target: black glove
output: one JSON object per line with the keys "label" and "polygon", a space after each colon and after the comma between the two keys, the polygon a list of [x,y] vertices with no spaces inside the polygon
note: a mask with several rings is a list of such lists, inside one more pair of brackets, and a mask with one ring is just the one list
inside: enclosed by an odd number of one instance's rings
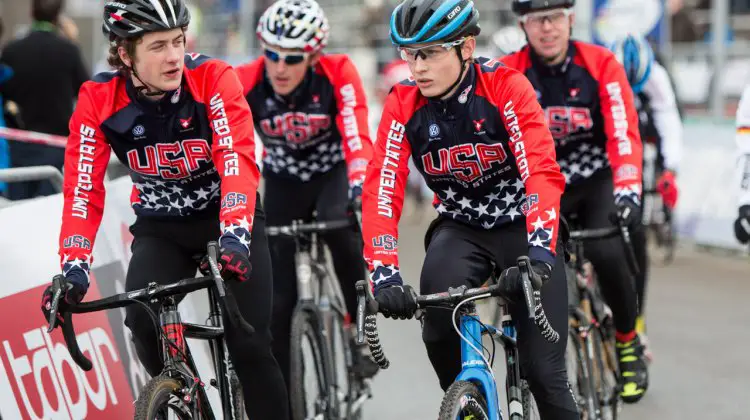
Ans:
{"label": "black glove", "polygon": [[617,210],[616,217],[623,222],[623,224],[632,229],[636,228],[641,219],[640,214],[641,210],[639,205],[631,199],[626,197],[623,197],[615,202]]}
{"label": "black glove", "polygon": [[[63,282],[63,289],[64,291],[63,298],[58,304],[58,311],[57,313],[58,325],[62,325],[63,321],[62,313],[64,313],[68,305],[74,305],[79,303],[83,300],[88,288],[88,277],[84,271],[80,269],[72,269],[67,274]],[[52,301],[54,294],[53,285],[49,285],[44,291],[42,296],[41,307],[46,322],[48,322],[51,310]]]}
{"label": "black glove", "polygon": [[[239,240],[231,236],[225,236],[220,239],[221,246],[218,264],[221,276],[225,279],[233,279],[242,282],[249,280],[251,275],[252,267],[250,261],[250,256],[245,246],[240,243]],[[200,269],[202,273],[206,274],[210,273],[207,256],[201,260]]]}
{"label": "black glove", "polygon": [[750,240],[750,205],[744,205],[739,208],[738,216],[734,224],[734,229],[735,235],[738,241],[743,244],[747,244]]}
{"label": "black glove", "polygon": [[417,308],[416,294],[412,287],[408,285],[395,285],[383,288],[377,291],[375,298],[379,305],[379,311],[386,317],[397,319],[410,319],[414,314]]}
{"label": "black glove", "polygon": [[361,203],[363,190],[361,182],[355,182],[350,185],[348,193],[349,201],[351,203],[354,210],[361,210]]}
{"label": "black glove", "polygon": [[[498,279],[500,287],[500,292],[503,297],[513,302],[519,301],[523,300],[523,289],[522,278],[518,267],[514,266],[506,269],[502,272]],[[538,260],[531,260],[531,268],[530,273],[532,286],[535,284],[541,284],[542,288],[551,278],[552,268],[549,264]]]}

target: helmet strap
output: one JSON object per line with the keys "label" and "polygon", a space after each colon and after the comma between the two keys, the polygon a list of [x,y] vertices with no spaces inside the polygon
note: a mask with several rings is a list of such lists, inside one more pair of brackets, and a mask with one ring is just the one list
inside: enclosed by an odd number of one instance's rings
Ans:
{"label": "helmet strap", "polygon": [[463,59],[460,46],[454,46],[461,64],[461,69],[457,78],[448,88],[441,93],[437,95],[431,96],[426,98],[430,100],[441,100],[452,90],[461,83],[463,79],[466,67],[467,60]]}
{"label": "helmet strap", "polygon": [[135,87],[136,92],[146,97],[153,97],[163,95],[167,92],[151,86],[142,80],[139,76],[135,68],[135,64],[127,67],[131,73],[142,85]]}

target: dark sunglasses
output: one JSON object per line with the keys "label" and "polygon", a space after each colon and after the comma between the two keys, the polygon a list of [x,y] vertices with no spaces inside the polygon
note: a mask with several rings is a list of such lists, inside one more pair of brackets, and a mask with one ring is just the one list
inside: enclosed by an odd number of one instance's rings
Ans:
{"label": "dark sunglasses", "polygon": [[290,65],[295,65],[303,62],[307,56],[307,53],[286,53],[274,50],[266,47],[264,49],[264,53],[265,57],[275,63],[281,61],[279,60],[284,60],[285,64]]}

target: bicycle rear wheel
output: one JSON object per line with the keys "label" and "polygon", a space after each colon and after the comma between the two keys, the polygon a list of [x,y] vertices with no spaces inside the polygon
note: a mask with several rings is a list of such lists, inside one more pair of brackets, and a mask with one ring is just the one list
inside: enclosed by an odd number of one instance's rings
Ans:
{"label": "bicycle rear wheel", "polygon": [[330,388],[330,362],[319,318],[316,313],[309,309],[303,309],[296,310],[292,320],[290,350],[290,376],[289,393],[292,416],[294,420],[335,418],[329,394]]}
{"label": "bicycle rear wheel", "polygon": [[179,392],[184,386],[181,382],[173,378],[165,376],[157,376],[149,381],[143,389],[135,403],[135,413],[134,420],[168,420],[177,419],[181,420],[196,419],[200,416],[194,416],[195,410],[192,402],[185,402]]}
{"label": "bicycle rear wheel", "polygon": [[475,384],[465,381],[456,381],[448,389],[442,402],[439,415],[438,420],[489,420],[489,410],[485,399]]}

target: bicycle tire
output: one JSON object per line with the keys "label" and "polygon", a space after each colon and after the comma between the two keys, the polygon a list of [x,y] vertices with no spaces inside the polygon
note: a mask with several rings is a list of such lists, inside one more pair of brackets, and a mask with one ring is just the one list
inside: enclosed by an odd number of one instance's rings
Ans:
{"label": "bicycle tire", "polygon": [[[593,363],[588,356],[588,354],[580,337],[571,330],[569,334],[568,346],[566,350],[566,361],[572,356],[574,359],[575,372],[568,371],[568,380],[575,392],[574,394],[577,398],[576,403],[581,413],[581,420],[596,420],[600,411],[600,404],[596,390]],[[573,349],[574,355],[568,353],[569,349]],[[575,380],[575,388],[573,388],[572,380]],[[572,365],[568,361],[568,367]]]}
{"label": "bicycle tire", "polygon": [[233,412],[233,419],[240,420],[246,420],[246,414],[244,402],[244,396],[240,381],[236,373],[232,373],[230,381],[232,392],[232,399],[234,403]]}
{"label": "bicycle tire", "polygon": [[538,408],[532,393],[526,380],[521,380],[521,393],[522,397],[523,417],[524,420],[541,420],[541,416]]}
{"label": "bicycle tire", "polygon": [[[318,316],[309,309],[304,308],[295,311],[292,319],[290,340],[290,374],[289,395],[293,420],[302,420],[321,415],[325,418],[334,418],[329,392],[330,388],[330,361]],[[311,416],[307,412],[307,393],[305,389],[305,367],[303,357],[303,343],[308,340],[313,355],[316,378],[320,394],[323,398],[323,402],[312,407],[317,412]]]}
{"label": "bicycle tire", "polygon": [[604,335],[600,329],[594,329],[591,335],[594,345],[594,350],[597,355],[596,368],[596,376],[594,379],[595,388],[602,420],[616,420],[622,406],[622,402],[618,393],[618,375],[616,359],[613,339],[609,346],[605,345]]}
{"label": "bicycle tire", "polygon": [[488,414],[489,410],[485,398],[474,383],[466,381],[457,381],[450,385],[442,401],[438,420],[457,420],[464,419],[466,415],[473,415],[472,420],[489,420]]}
{"label": "bicycle tire", "polygon": [[[179,408],[175,406],[179,403],[185,409],[193,407],[184,407],[185,404],[178,395],[174,392],[181,389],[185,386],[176,379],[165,376],[158,376],[151,379],[142,390],[135,403],[135,411],[134,420],[152,420],[156,418],[161,418],[160,413],[170,407]],[[193,414],[182,410],[184,414],[179,418],[184,419],[193,419]],[[173,400],[174,395],[178,400]]]}

